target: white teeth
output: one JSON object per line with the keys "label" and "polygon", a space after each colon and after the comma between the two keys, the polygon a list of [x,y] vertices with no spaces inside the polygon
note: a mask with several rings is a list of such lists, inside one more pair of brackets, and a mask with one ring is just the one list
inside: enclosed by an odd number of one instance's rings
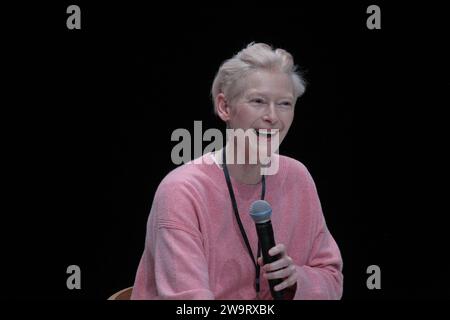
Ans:
{"label": "white teeth", "polygon": [[266,129],[255,129],[255,130],[257,134],[257,135],[268,136],[272,136],[276,134],[278,132],[274,131],[270,131],[270,132]]}

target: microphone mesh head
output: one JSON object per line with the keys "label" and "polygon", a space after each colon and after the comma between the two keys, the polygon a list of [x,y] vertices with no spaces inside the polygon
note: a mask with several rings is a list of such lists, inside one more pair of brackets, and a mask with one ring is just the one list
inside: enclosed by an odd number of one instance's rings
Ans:
{"label": "microphone mesh head", "polygon": [[263,200],[258,200],[254,202],[253,202],[250,208],[250,214],[255,223],[261,223],[270,220],[271,215],[272,213],[272,209],[269,203]]}

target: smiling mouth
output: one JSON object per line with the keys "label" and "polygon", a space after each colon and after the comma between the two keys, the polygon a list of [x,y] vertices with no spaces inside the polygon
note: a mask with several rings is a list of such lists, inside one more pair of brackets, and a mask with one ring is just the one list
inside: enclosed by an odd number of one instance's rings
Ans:
{"label": "smiling mouth", "polygon": [[276,130],[272,129],[273,130],[267,129],[254,129],[257,136],[259,137],[263,137],[270,138],[276,135],[279,131],[280,130]]}

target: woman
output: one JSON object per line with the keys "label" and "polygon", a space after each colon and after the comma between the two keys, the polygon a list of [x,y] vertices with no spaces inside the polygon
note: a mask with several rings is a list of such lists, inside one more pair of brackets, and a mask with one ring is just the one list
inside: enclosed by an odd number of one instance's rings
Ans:
{"label": "woman", "polygon": [[[305,90],[304,81],[295,70],[292,57],[288,52],[260,43],[253,43],[222,64],[213,83],[212,94],[216,113],[226,124],[228,129],[256,133],[258,148],[250,141],[230,136],[224,149],[211,153],[204,154],[201,158],[176,168],[165,177],[157,189],[148,221],[145,248],[138,268],[131,299],[272,299],[268,279],[279,279],[280,283],[273,290],[284,292],[284,299],[340,299],[342,295],[342,259],[338,248],[326,225],[313,179],[305,167],[298,160],[276,154],[278,146],[270,143],[276,140],[281,143],[288,132],[293,120],[296,100]],[[263,197],[273,208],[272,222],[276,245],[268,253],[276,258],[274,262],[264,265],[261,258],[254,258],[260,252],[254,223],[248,213],[252,203]],[[276,172],[264,174],[268,164],[277,162]],[[252,161],[250,156],[260,149],[265,150]],[[238,162],[238,156],[244,156],[244,161]]]}

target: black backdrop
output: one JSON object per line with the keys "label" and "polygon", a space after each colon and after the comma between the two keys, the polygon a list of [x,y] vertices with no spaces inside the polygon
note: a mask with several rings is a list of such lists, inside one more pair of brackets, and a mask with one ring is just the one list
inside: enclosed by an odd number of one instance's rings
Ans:
{"label": "black backdrop", "polygon": [[[447,244],[443,188],[438,185],[444,173],[440,166],[446,148],[444,111],[449,105],[447,26],[442,7],[402,4],[398,8],[381,3],[382,30],[367,30],[367,4],[325,4],[315,7],[282,4],[244,9],[240,6],[184,7],[173,4],[170,8],[125,4],[74,3],[81,7],[82,30],[67,30],[66,23],[68,2],[51,5],[25,5],[9,10],[5,38],[6,64],[3,115],[4,182],[6,186],[4,206],[2,276],[9,298],[104,299],[117,290],[132,285],[144,244],[145,226],[155,190],[163,177],[175,167],[170,160],[172,130],[183,127],[193,132],[194,119],[203,121],[203,129],[224,127],[211,111],[210,86],[220,63],[252,41],[263,42],[291,51],[309,83],[305,95],[298,101],[294,123],[279,152],[303,161],[314,177],[329,227],[340,247],[344,261],[344,299],[450,298],[447,270]],[[82,290],[66,289],[66,267],[79,264],[82,274]],[[368,290],[366,268],[373,263],[381,268],[381,290]]]}

